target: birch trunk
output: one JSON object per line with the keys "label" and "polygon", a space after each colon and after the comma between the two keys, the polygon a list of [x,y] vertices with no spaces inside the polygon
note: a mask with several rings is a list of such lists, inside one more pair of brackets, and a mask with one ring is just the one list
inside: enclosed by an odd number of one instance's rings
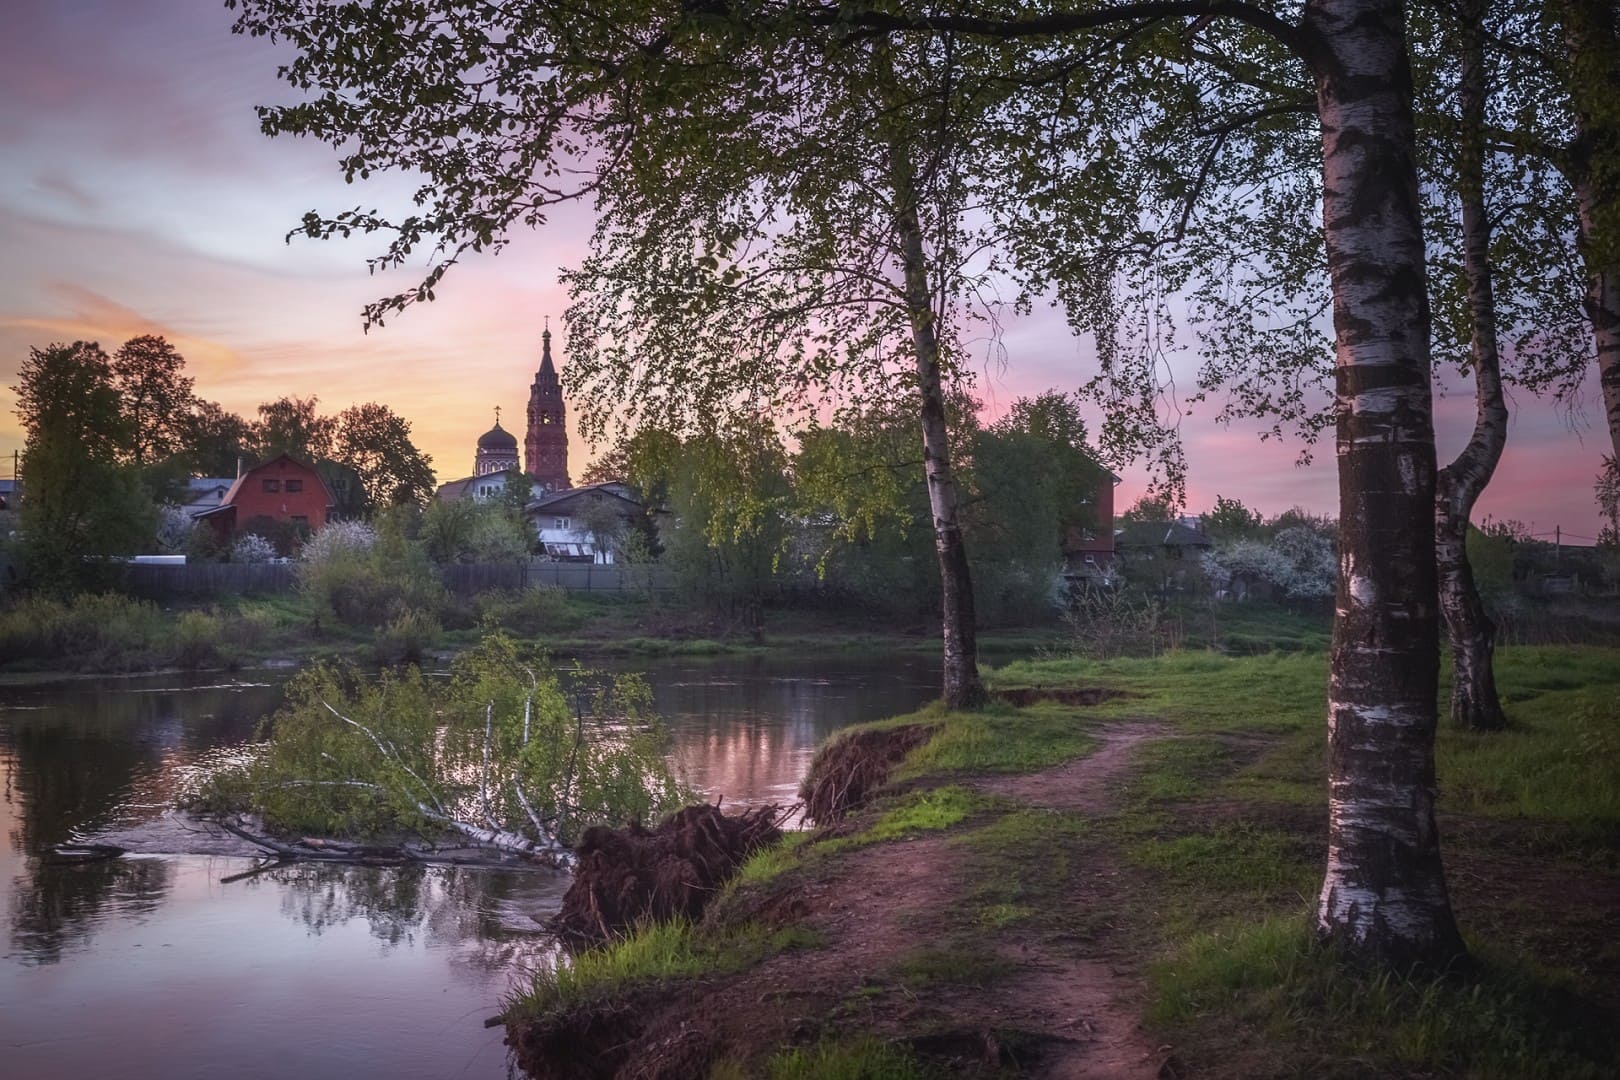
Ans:
{"label": "birch trunk", "polygon": [[977,667],[976,622],[972,584],[961,525],[959,491],[951,465],[941,370],[941,360],[913,172],[904,146],[891,142],[890,165],[896,205],[896,229],[904,275],[906,303],[913,341],[919,394],[925,473],[942,588],[943,696],[947,708],[972,708],[987,700]]}
{"label": "birch trunk", "polygon": [[1324,193],[1323,218],[1334,304],[1337,429],[1340,493],[1340,564],[1329,698],[1329,854],[1316,919],[1317,934],[1357,958],[1392,966],[1447,963],[1465,954],[1446,890],[1434,817],[1435,777],[1433,746],[1437,724],[1438,624],[1435,543],[1435,462],[1430,393],[1429,315],[1414,155],[1411,81],[1400,0],[1308,0],[1302,25],[1312,56],[1323,142]]}
{"label": "birch trunk", "polygon": [[1501,381],[1490,254],[1491,226],[1485,200],[1483,150],[1487,88],[1483,34],[1486,0],[1466,0],[1459,6],[1461,139],[1459,150],[1459,189],[1461,198],[1464,272],[1468,284],[1473,370],[1476,389],[1476,420],[1469,443],[1452,463],[1439,473],[1436,506],[1436,542],[1441,606],[1447,626],[1454,670],[1451,705],[1452,723],[1467,730],[1500,730],[1507,725],[1495,684],[1493,667],[1495,628],[1481,601],[1466,553],[1466,537],[1473,505],[1493,475],[1505,445],[1508,417]]}
{"label": "birch trunk", "polygon": [[1569,50],[1570,94],[1577,136],[1571,149],[1569,175],[1578,202],[1578,246],[1587,274],[1586,312],[1593,330],[1604,410],[1614,452],[1620,461],[1620,29],[1612,0],[1567,0],[1560,5],[1565,41]]}

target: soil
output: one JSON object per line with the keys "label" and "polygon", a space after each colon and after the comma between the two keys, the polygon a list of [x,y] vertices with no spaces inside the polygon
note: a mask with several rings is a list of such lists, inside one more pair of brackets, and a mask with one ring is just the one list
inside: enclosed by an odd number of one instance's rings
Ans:
{"label": "soil", "polygon": [[[1104,941],[1007,930],[996,935],[995,953],[981,983],[907,981],[905,960],[944,942],[947,929],[960,926],[958,902],[973,889],[960,849],[948,833],[933,833],[842,853],[829,873],[786,883],[746,910],[710,912],[710,920],[791,922],[819,939],[816,948],[779,954],[741,973],[666,988],[662,995],[639,992],[633,1011],[620,998],[550,1021],[542,1032],[533,1025],[514,1025],[508,1036],[520,1064],[537,1077],[701,1077],[718,1058],[757,1063],[780,1045],[807,1043],[851,1025],[911,1044],[919,1054],[956,1075],[993,1075],[1010,1066],[1033,1078],[1144,1080],[1160,1075],[1166,1057],[1138,1027],[1139,989],[1128,958],[1112,954]],[[977,786],[1037,808],[1102,813],[1111,808],[1113,783],[1126,772],[1132,748],[1162,733],[1155,725],[1104,728],[1101,749],[1084,759],[1028,776],[983,778]],[[1106,892],[1113,867],[1089,865],[1059,901],[1064,911],[1051,914],[1078,925],[1111,901]]]}
{"label": "soil", "polygon": [[862,804],[869,795],[885,784],[892,771],[910,751],[928,740],[935,729],[927,725],[913,724],[893,728],[861,729],[833,739],[817,752],[799,792],[806,821],[823,825],[836,823]]}
{"label": "soil", "polygon": [[644,920],[696,919],[719,889],[752,853],[779,840],[782,808],[772,805],[728,816],[715,805],[700,804],[683,808],[650,831],[634,823],[626,829],[587,828],[575,850],[580,862],[559,911],[549,926],[565,940],[576,946],[603,943]]}

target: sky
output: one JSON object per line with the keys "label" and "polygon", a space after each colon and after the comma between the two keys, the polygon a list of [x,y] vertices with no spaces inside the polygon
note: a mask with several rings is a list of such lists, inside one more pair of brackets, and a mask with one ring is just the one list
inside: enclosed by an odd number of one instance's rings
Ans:
{"label": "sky", "polygon": [[[503,253],[464,260],[437,289],[437,298],[364,333],[360,311],[366,302],[415,284],[425,264],[373,278],[364,261],[382,250],[381,238],[283,242],[305,211],[395,203],[407,189],[398,177],[346,186],[329,146],[261,135],[252,106],[296,100],[274,74],[282,49],[265,40],[233,36],[223,0],[5,0],[0,42],[0,437],[0,477],[23,442],[11,388],[28,349],[59,341],[98,340],[109,352],[136,334],[162,334],[183,353],[200,395],[250,417],[258,403],[286,395],[317,396],[325,413],[366,401],[382,401],[411,422],[416,443],[431,456],[441,482],[471,473],[474,442],[500,406],[509,430],[521,422],[547,316],[559,329],[567,298],[557,274],[583,255],[593,222],[587,205],[560,210],[541,230],[521,232]],[[1591,487],[1606,444],[1595,377],[1588,377],[1583,410],[1516,394],[1506,456],[1475,515],[1523,520],[1535,532],[1595,536],[1599,525]],[[1188,509],[1204,510],[1221,494],[1273,515],[1294,506],[1334,515],[1338,504],[1331,446],[1302,468],[1296,444],[1260,441],[1257,426],[1219,427],[1207,405],[1181,423],[1189,460]],[[1095,373],[1093,357],[1054,310],[1039,307],[1029,316],[1009,317],[994,360],[987,344],[976,370],[976,389],[992,419],[1021,396],[1077,386]],[[1454,378],[1435,404],[1442,462],[1461,448],[1472,421],[1472,387]],[[1140,466],[1126,466],[1116,496],[1122,508],[1142,494],[1147,478]],[[569,451],[575,478],[594,454],[574,432]],[[1197,357],[1176,358],[1177,384],[1191,385]],[[566,385],[567,361],[560,332],[553,341]]]}

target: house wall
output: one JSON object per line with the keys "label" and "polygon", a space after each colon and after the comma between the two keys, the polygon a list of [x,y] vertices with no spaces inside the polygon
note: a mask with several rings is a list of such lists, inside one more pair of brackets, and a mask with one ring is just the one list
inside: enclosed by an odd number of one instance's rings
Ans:
{"label": "house wall", "polygon": [[[282,457],[253,469],[246,474],[232,504],[236,509],[237,528],[245,528],[256,519],[267,518],[274,521],[308,525],[313,530],[327,523],[330,497],[318,474],[314,470],[288,458]],[[275,490],[266,491],[266,481],[273,481]],[[289,480],[301,490],[288,490]]]}

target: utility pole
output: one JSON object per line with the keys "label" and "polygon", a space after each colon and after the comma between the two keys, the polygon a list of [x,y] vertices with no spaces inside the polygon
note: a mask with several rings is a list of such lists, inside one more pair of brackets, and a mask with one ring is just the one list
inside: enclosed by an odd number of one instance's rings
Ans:
{"label": "utility pole", "polygon": [[1555,568],[1561,567],[1561,526],[1555,525]]}

